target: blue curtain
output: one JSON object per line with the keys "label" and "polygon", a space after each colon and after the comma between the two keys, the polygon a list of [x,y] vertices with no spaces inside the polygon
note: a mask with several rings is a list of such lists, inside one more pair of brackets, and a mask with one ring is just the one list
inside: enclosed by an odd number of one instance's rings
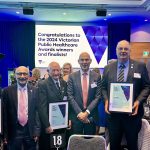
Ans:
{"label": "blue curtain", "polygon": [[2,87],[3,87],[7,86],[8,82],[8,69],[11,68],[16,68],[16,67],[21,65],[28,66],[31,68],[35,67],[34,66],[34,52],[35,44],[34,46],[35,30],[35,23],[30,21],[7,21],[3,22],[0,22],[0,53],[6,54],[4,58],[0,60],[0,64],[1,68],[0,69],[0,73],[2,76]]}
{"label": "blue curtain", "polygon": [[109,23],[108,26],[108,59],[115,59],[117,58],[116,53],[116,47],[117,43],[121,40],[125,40],[130,41],[130,35],[131,29],[130,25],[131,27],[130,23]]}

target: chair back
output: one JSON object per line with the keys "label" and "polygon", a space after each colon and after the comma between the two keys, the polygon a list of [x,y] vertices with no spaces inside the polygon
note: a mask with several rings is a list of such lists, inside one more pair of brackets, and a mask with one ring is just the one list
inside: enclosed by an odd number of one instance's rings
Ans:
{"label": "chair back", "polygon": [[70,136],[68,143],[68,145],[67,150],[106,150],[106,142],[104,138],[104,137],[96,135],[74,135]]}

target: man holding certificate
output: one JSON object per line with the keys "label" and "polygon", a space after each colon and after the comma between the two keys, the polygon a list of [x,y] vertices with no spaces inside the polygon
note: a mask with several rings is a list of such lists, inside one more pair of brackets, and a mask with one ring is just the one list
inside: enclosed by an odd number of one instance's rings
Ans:
{"label": "man holding certificate", "polygon": [[110,142],[110,150],[120,150],[120,146],[123,134],[125,135],[127,142],[128,150],[138,150],[137,142],[138,136],[138,132],[140,131],[141,127],[141,120],[143,116],[143,103],[147,98],[149,94],[149,79],[147,70],[145,64],[140,62],[135,61],[131,59],[130,58],[130,44],[127,40],[123,40],[117,43],[116,52],[118,59],[118,60],[106,66],[104,69],[103,77],[102,82],[102,93],[105,100],[105,110],[108,115],[107,114],[108,123],[108,127]]}
{"label": "man holding certificate", "polygon": [[[61,72],[60,65],[56,62],[51,62],[49,65],[48,69],[49,71],[49,77],[43,81],[39,82],[38,86],[39,90],[39,103],[38,109],[42,127],[41,135],[39,143],[39,149],[42,150],[47,150],[51,149],[50,140],[50,134],[53,133],[61,133],[65,131],[65,129],[63,131],[63,129],[55,131],[54,130],[56,127],[57,126],[57,129],[61,128],[65,128],[63,125],[65,125],[67,123],[68,126],[68,120],[65,118],[68,117],[67,106],[65,103],[67,99],[67,83],[63,80],[60,79]],[[61,139],[58,140],[58,141],[60,145],[62,141],[63,142]],[[64,102],[63,104],[59,102]],[[60,125],[62,122],[62,126],[60,126]]]}
{"label": "man holding certificate", "polygon": [[85,52],[84,52],[80,54],[78,62],[82,68],[78,71],[73,73],[69,76],[68,85],[68,99],[70,103],[70,116],[72,123],[72,130],[73,134],[85,134],[90,135],[95,134],[96,128],[95,120],[96,122],[98,118],[98,108],[97,106],[101,96],[101,90],[100,86],[101,80],[100,75],[95,72],[90,70],[89,68],[92,60],[91,59],[89,54]]}

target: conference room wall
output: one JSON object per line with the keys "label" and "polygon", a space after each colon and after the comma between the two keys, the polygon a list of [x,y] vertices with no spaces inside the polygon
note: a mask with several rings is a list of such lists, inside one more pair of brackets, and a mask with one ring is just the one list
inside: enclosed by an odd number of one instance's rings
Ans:
{"label": "conference room wall", "polygon": [[[1,65],[0,73],[2,76],[2,87],[4,87],[8,85],[8,68],[14,68],[21,65],[28,66],[29,66],[30,71],[35,65],[34,57],[35,41],[35,23],[30,21],[9,21],[5,22],[0,22],[0,53],[4,53],[5,57],[1,60],[0,61],[0,67]],[[116,49],[115,51],[116,43],[120,40],[125,39],[130,40],[130,23],[109,23],[108,26],[108,35],[109,39],[108,44],[109,50],[108,59],[116,58]]]}

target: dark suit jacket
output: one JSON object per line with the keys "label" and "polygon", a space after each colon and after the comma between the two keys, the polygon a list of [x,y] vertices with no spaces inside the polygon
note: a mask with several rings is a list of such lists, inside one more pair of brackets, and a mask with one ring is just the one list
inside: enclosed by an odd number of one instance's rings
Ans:
{"label": "dark suit jacket", "polygon": [[[70,109],[70,115],[71,119],[72,119],[76,118],[79,113],[84,110],[83,105],[83,98],[81,82],[81,75],[80,71],[78,71],[73,73],[69,76],[68,85],[68,99],[70,103],[71,108]],[[101,97],[101,79],[99,75],[95,72],[94,71],[90,71],[89,78],[89,88],[88,93],[87,108],[90,112],[90,116],[88,117],[93,117],[96,121],[98,118],[98,110],[97,106],[99,101]],[[92,89],[91,85],[95,82],[97,85],[97,87],[93,87]]]}
{"label": "dark suit jacket", "polygon": [[65,97],[66,99],[67,93],[67,84],[64,80],[60,80],[60,86],[61,90],[59,91],[56,86],[52,78],[50,77],[45,80],[40,82],[39,82],[38,86],[39,99],[38,107],[40,119],[44,128],[46,128],[50,126],[49,119],[48,111],[49,103],[58,102],[63,101]]}
{"label": "dark suit jacket", "polygon": [[[131,59],[129,61],[129,69],[127,77],[127,83],[133,83],[134,87],[133,95],[134,93],[133,99],[134,101],[137,100],[141,103],[142,103],[146,100],[149,94],[149,92],[150,84],[148,74],[146,67],[147,66],[143,63],[135,61]],[[117,82],[117,61],[113,63],[106,66],[104,69],[103,77],[102,82],[102,93],[104,97],[105,101],[107,98],[109,101],[110,83],[113,82]],[[141,104],[139,108],[138,115],[140,115],[142,118],[143,112],[143,108],[142,104]],[[142,76],[140,77],[139,78],[135,76],[135,73],[137,73]]]}
{"label": "dark suit jacket", "polygon": [[[17,113],[18,107],[18,103],[17,88],[17,84],[10,86],[4,89],[2,94],[2,98],[4,105],[4,136],[9,139],[15,136],[16,130],[18,123],[18,117]],[[31,137],[35,136],[39,136],[40,132],[40,126],[36,110],[37,100],[37,90],[36,88],[29,85],[27,85],[28,93],[28,124],[30,135]]]}

